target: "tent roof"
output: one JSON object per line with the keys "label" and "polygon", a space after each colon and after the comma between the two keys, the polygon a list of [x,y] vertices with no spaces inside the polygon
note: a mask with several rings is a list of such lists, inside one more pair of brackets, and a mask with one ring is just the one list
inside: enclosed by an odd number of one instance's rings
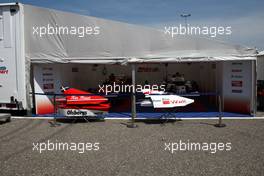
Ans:
{"label": "tent roof", "polygon": [[[124,23],[87,16],[80,15],[49,9],[36,7],[29,5],[22,5],[24,9],[25,37],[26,56],[31,62],[40,63],[55,62],[62,63],[109,63],[146,62],[161,62],[194,61],[226,60],[247,59],[255,59],[255,49],[246,48],[239,45],[235,45],[220,41],[194,36],[179,36],[172,38],[161,31],[154,29],[141,26]],[[83,37],[79,37],[75,35],[66,34],[54,35],[46,35],[41,37],[33,33],[33,27],[47,27],[47,25],[53,26],[69,27],[82,27],[87,26],[94,27],[98,26],[100,31],[99,35],[87,35]]]}

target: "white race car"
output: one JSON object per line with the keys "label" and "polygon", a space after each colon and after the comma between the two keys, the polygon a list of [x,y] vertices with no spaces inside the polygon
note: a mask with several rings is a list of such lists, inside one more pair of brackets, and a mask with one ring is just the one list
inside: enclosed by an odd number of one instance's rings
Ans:
{"label": "white race car", "polygon": [[146,107],[163,108],[168,108],[181,107],[185,106],[194,102],[194,100],[176,95],[170,94],[165,93],[167,92],[161,91],[154,91],[146,89],[143,89],[142,92],[145,96],[145,99],[140,101],[139,103],[142,107]]}

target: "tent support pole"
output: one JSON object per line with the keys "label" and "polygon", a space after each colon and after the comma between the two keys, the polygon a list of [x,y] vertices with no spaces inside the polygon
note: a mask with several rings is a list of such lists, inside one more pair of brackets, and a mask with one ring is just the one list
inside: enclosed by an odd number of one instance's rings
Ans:
{"label": "tent support pole", "polygon": [[222,103],[221,96],[219,93],[218,97],[218,101],[219,111],[219,116],[218,123],[213,126],[217,127],[221,128],[226,126],[226,125],[222,123]]}
{"label": "tent support pole", "polygon": [[257,111],[257,85],[256,87],[257,83],[257,69],[256,71],[257,66],[257,62],[256,60],[254,61],[253,59],[252,64],[252,89],[253,89],[252,92],[252,97],[251,102],[252,100],[252,106],[253,116],[256,117],[257,113],[256,115]]}
{"label": "tent support pole", "polygon": [[135,86],[136,82],[136,79],[135,64],[132,64],[132,87],[133,85],[132,92],[133,90],[132,95],[131,100],[132,98],[131,105],[131,112],[132,114],[131,119],[131,123],[127,125],[127,127],[132,128],[136,128],[137,126],[136,124],[135,126],[136,110],[136,90],[135,92],[136,84]]}

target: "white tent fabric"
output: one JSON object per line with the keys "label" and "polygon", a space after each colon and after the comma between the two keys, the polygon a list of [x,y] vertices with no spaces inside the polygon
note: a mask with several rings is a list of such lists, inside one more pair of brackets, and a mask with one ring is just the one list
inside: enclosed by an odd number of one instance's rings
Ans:
{"label": "white tent fabric", "polygon": [[[147,62],[172,62],[226,60],[254,60],[256,51],[242,46],[229,44],[228,43],[205,38],[201,38],[196,36],[179,36],[172,38],[161,31],[145,27],[102,19],[54,10],[36,7],[28,5],[23,5],[24,11],[26,57],[33,63],[47,63],[51,62],[62,63],[110,63]],[[42,37],[33,34],[33,27],[47,26],[48,24],[52,26],[65,26],[69,27],[73,26],[77,27],[84,26],[96,26],[100,27],[100,34],[96,35],[86,36],[82,38],[74,35],[46,35]]]}
{"label": "white tent fabric", "polygon": [[262,51],[258,53],[258,56],[264,56],[264,51]]}

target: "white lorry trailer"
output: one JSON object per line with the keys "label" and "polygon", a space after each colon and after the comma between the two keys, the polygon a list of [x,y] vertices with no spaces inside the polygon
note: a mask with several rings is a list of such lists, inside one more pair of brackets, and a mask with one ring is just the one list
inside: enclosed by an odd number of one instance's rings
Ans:
{"label": "white lorry trailer", "polygon": [[29,105],[27,104],[29,97],[29,92],[27,91],[26,80],[26,67],[24,43],[24,30],[23,23],[22,12],[17,3],[8,3],[4,4],[0,4],[0,110],[25,110],[29,108]]}

